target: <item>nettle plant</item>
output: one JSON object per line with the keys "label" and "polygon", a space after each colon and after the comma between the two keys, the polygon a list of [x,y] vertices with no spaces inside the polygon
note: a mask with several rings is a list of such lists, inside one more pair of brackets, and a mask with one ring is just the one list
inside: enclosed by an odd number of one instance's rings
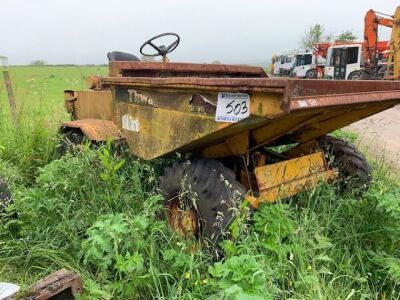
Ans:
{"label": "nettle plant", "polygon": [[[145,286],[151,272],[151,261],[152,257],[148,255],[155,249],[158,242],[166,242],[162,237],[155,234],[163,231],[164,226],[160,221],[154,220],[155,213],[158,207],[159,197],[150,197],[146,206],[147,209],[142,211],[135,215],[122,213],[114,214],[107,214],[99,216],[97,220],[87,231],[87,238],[82,241],[82,249],[81,256],[85,265],[93,269],[106,284],[107,287],[100,289],[114,297],[125,297],[130,298],[141,288]],[[92,292],[89,285],[89,294],[93,293]]]}
{"label": "nettle plant", "polygon": [[272,293],[269,293],[266,268],[263,268],[259,261],[254,256],[247,254],[237,256],[233,256],[222,262],[218,262],[208,268],[210,275],[216,279],[212,282],[215,287],[219,288],[222,291],[213,297],[222,296],[229,296],[235,299],[241,299],[245,298],[252,299],[264,299],[267,297],[272,297]]}

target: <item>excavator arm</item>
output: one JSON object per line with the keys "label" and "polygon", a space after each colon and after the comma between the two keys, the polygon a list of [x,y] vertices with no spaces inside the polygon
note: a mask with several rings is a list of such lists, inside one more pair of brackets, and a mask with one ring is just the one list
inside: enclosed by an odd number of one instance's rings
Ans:
{"label": "excavator arm", "polygon": [[378,42],[378,27],[379,25],[391,28],[393,27],[394,23],[393,17],[387,18],[378,15],[378,13],[371,9],[366,14],[364,20],[365,24],[364,31],[364,45],[363,54],[365,62],[370,64],[372,68],[377,68],[378,64],[377,58]]}

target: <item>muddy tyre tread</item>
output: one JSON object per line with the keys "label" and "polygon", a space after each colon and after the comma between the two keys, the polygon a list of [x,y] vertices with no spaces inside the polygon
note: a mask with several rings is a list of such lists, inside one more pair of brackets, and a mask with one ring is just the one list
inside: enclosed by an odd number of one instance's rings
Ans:
{"label": "muddy tyre tread", "polygon": [[349,190],[353,188],[359,189],[361,191],[366,191],[369,187],[371,183],[372,179],[371,172],[371,168],[365,157],[354,145],[349,142],[342,139],[336,138],[328,135],[326,141],[329,153],[333,155],[334,157],[332,164],[335,167],[339,169],[340,176],[344,179],[352,177],[355,181],[343,190]]}
{"label": "muddy tyre tread", "polygon": [[60,158],[68,153],[72,153],[77,149],[74,149],[78,146],[83,144],[85,140],[85,137],[83,133],[79,130],[72,130],[61,134],[61,138],[57,147],[57,153]]}
{"label": "muddy tyre tread", "polygon": [[[168,200],[173,198],[178,194],[181,189],[183,180],[186,179],[186,182],[190,185],[191,191],[197,194],[198,199],[196,203],[198,215],[200,219],[201,235],[201,240],[209,242],[209,246],[214,248],[222,240],[223,236],[234,217],[236,209],[239,205],[246,192],[242,184],[235,179],[235,175],[233,171],[227,168],[220,162],[213,160],[201,159],[197,159],[190,162],[176,162],[170,167],[164,168],[164,176],[159,177],[159,189],[165,200],[165,205],[167,206]],[[222,212],[223,218],[218,217]]]}

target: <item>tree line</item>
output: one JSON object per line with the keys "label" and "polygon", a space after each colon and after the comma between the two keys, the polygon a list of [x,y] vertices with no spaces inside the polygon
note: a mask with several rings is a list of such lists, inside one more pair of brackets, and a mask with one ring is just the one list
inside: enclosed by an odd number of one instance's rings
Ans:
{"label": "tree line", "polygon": [[350,30],[345,30],[336,36],[331,33],[327,33],[324,27],[320,24],[315,24],[310,26],[308,30],[304,34],[300,42],[300,43],[304,48],[309,49],[315,45],[320,43],[329,42],[354,42],[358,37]]}

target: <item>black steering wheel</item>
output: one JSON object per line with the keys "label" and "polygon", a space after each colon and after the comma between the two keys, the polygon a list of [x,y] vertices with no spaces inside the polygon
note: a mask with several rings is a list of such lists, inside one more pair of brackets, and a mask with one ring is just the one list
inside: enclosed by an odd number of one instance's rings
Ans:
{"label": "black steering wheel", "polygon": [[[161,56],[163,57],[163,61],[168,61],[166,55],[176,49],[180,42],[180,37],[175,33],[164,33],[153,37],[147,41],[142,45],[140,49],[140,53],[145,56],[155,57],[156,56]],[[153,41],[159,38],[166,36],[173,36],[177,38],[168,46],[162,45],[158,46],[153,43]],[[144,53],[143,50],[146,45],[150,46],[157,51],[156,53],[152,53],[148,54],[149,53]]]}

